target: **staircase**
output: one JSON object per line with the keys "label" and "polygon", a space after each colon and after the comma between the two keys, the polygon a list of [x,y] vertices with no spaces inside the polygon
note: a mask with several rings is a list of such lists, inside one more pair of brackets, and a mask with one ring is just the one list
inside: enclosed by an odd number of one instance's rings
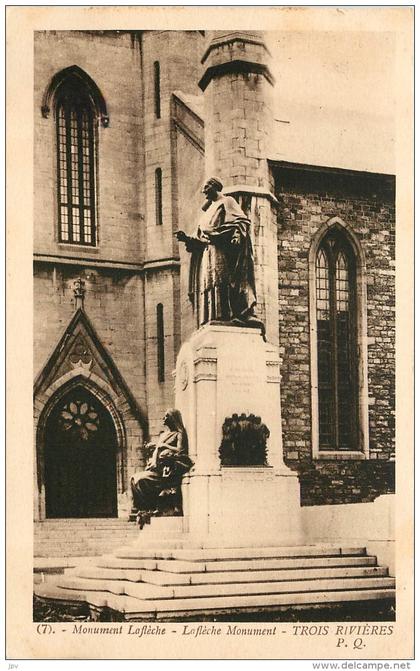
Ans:
{"label": "staircase", "polygon": [[111,552],[121,546],[135,541],[139,535],[138,527],[122,518],[79,518],[75,519],[50,519],[35,523],[34,530],[34,558],[60,558],[80,556],[86,557],[91,556],[96,556]]}
{"label": "staircase", "polygon": [[270,613],[292,608],[306,608],[344,604],[384,601],[391,604],[395,598],[395,580],[388,576],[388,568],[378,567],[376,557],[366,555],[366,548],[325,545],[222,548],[193,546],[179,530],[180,518],[156,518],[150,527],[140,533],[136,544],[66,570],[63,576],[55,576],[54,581],[35,586],[35,594],[40,600],[62,604],[88,603],[93,616],[113,620],[118,612],[118,619],[137,621],[196,619],[243,613]]}

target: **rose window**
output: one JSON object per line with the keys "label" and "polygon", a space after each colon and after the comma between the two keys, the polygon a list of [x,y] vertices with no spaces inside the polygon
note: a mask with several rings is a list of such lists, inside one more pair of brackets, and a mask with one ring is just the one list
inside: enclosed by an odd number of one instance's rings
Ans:
{"label": "rose window", "polygon": [[74,434],[78,434],[82,440],[86,440],[94,433],[98,430],[99,420],[98,414],[92,406],[88,402],[81,400],[73,400],[66,404],[60,414],[60,422],[61,426],[64,431],[70,431]]}

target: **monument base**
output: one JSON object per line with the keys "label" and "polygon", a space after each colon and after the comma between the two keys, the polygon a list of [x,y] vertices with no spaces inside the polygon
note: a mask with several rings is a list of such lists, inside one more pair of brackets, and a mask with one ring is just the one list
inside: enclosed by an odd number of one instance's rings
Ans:
{"label": "monument base", "polygon": [[297,477],[293,474],[288,475],[268,467],[234,467],[221,469],[215,473],[192,473],[184,478],[183,486],[184,516],[183,527],[191,544],[203,547],[237,547],[288,546],[302,543],[299,500],[299,485]]}
{"label": "monument base", "polygon": [[[182,347],[177,360],[175,405],[181,412],[189,438],[189,453],[196,466],[183,480],[184,529],[193,545],[224,547],[255,547],[300,544],[302,540],[300,512],[300,496],[298,476],[283,463],[281,432],[280,378],[278,348],[264,341],[256,329],[207,324],[196,332]],[[267,465],[253,466],[223,466],[219,453],[224,421],[235,413],[256,416],[268,427],[269,435],[267,442]]]}

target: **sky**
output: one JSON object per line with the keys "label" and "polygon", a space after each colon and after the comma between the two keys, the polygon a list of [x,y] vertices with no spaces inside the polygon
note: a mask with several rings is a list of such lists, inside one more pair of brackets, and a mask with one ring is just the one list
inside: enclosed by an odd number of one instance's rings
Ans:
{"label": "sky", "polygon": [[271,69],[276,80],[274,109],[276,136],[270,158],[312,164],[388,173],[395,173],[394,156],[395,134],[395,97],[396,83],[394,34],[389,32],[324,32],[316,31],[290,32],[267,33],[266,40],[272,55]]}

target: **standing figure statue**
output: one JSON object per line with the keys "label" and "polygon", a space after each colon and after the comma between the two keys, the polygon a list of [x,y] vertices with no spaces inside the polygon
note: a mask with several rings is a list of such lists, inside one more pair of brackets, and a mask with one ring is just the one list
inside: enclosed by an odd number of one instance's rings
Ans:
{"label": "standing figure statue", "polygon": [[139,511],[155,511],[162,491],[175,487],[179,487],[182,477],[194,464],[188,456],[188,441],[186,431],[182,421],[181,413],[175,409],[166,411],[163,420],[165,427],[155,444],[149,443],[147,447],[154,448],[153,454],[144,471],[136,472],[131,479],[131,486],[134,507]]}
{"label": "standing figure statue", "polygon": [[185,243],[187,251],[191,253],[189,281],[189,296],[196,314],[198,327],[210,321],[228,321],[238,325],[263,326],[254,316],[254,310],[256,303],[256,296],[253,251],[250,235],[250,222],[234,198],[221,193],[223,186],[219,179],[212,177],[204,184],[203,191],[206,201],[202,208],[203,212],[195,236],[189,236],[182,230],[175,234],[179,242]]}

